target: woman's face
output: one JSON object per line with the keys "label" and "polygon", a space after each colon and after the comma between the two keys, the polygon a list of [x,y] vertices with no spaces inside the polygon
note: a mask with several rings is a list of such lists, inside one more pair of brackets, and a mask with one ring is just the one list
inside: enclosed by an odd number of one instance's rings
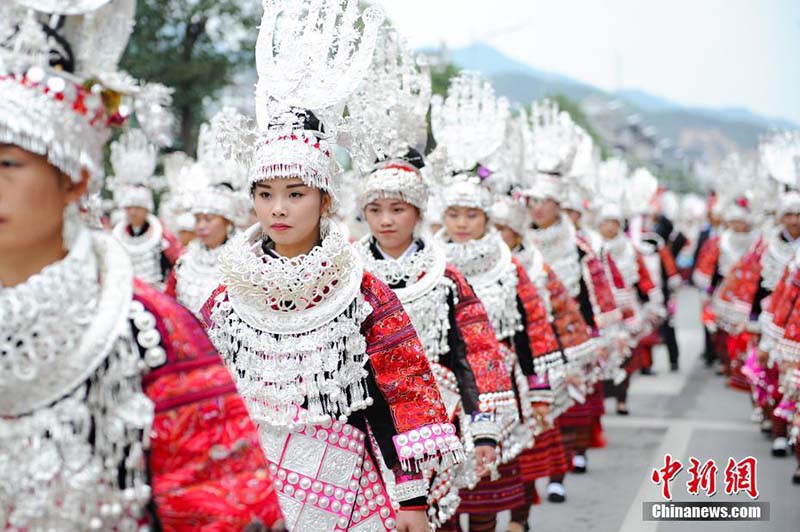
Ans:
{"label": "woman's face", "polygon": [[781,219],[781,222],[784,227],[792,238],[795,239],[800,238],[800,213],[795,213],[793,212],[785,214]]}
{"label": "woman's face", "polygon": [[371,232],[383,249],[389,251],[404,251],[412,243],[414,230],[420,219],[419,210],[409,203],[394,199],[378,199],[365,207],[365,217]]}
{"label": "woman's face", "polygon": [[81,183],[76,184],[49,163],[45,157],[34,154],[12,145],[0,143],[0,256],[8,254],[12,255],[51,246],[63,246],[62,232],[64,207],[69,203],[78,201],[86,188],[87,176]]}
{"label": "woman's face", "polygon": [[619,233],[620,229],[620,223],[616,220],[607,219],[600,222],[598,228],[601,235],[605,240],[611,240],[615,238]]}
{"label": "woman's face", "polygon": [[537,198],[532,198],[530,201],[530,213],[534,222],[538,227],[545,228],[554,224],[558,221],[560,211],[558,203],[551,199]]}
{"label": "woman's face", "polygon": [[733,220],[729,222],[728,226],[733,232],[738,233],[748,233],[751,229],[750,225],[746,221],[740,220]]}
{"label": "woman's face", "polygon": [[148,216],[149,212],[146,208],[137,206],[133,206],[129,207],[126,207],[125,210],[126,219],[129,225],[133,227],[138,228],[144,226]]}
{"label": "woman's face", "polygon": [[565,209],[564,211],[576,227],[579,227],[582,216],[582,212],[577,210],[571,209]]}
{"label": "woman's face", "polygon": [[220,246],[226,241],[231,223],[220,215],[208,214],[197,214],[195,217],[195,231],[197,236],[207,248],[214,249]]}
{"label": "woman's face", "polygon": [[444,225],[451,240],[457,243],[464,243],[482,238],[486,232],[488,219],[486,213],[480,209],[456,206],[447,208],[444,217]]}
{"label": "woman's face", "polygon": [[508,226],[501,224],[495,224],[495,226],[505,242],[512,250],[517,248],[521,242],[522,239],[521,236]]}
{"label": "woman's face", "polygon": [[303,253],[310,251],[319,239],[320,217],[330,209],[330,197],[319,190],[305,185],[300,178],[264,180],[256,184],[253,191],[255,212],[264,232],[275,244],[278,251],[282,248],[308,248]]}

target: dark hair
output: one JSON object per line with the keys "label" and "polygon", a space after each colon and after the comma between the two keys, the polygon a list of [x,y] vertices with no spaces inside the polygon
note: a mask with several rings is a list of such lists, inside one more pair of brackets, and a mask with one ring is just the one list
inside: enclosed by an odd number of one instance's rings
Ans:
{"label": "dark hair", "polygon": [[54,27],[46,24],[42,24],[42,29],[47,36],[49,47],[49,65],[54,68],[59,69],[68,73],[74,73],[75,69],[75,61],[73,52],[70,44],[59,32],[62,28],[66,17],[60,17]]}
{"label": "dark hair", "polygon": [[317,132],[323,134],[325,133],[325,126],[312,110],[294,107],[290,111],[298,118],[297,122],[304,130]]}
{"label": "dark hair", "polygon": [[425,161],[423,155],[419,151],[412,147],[409,147],[408,152],[401,158],[412,165],[419,170],[422,170],[425,166]]}

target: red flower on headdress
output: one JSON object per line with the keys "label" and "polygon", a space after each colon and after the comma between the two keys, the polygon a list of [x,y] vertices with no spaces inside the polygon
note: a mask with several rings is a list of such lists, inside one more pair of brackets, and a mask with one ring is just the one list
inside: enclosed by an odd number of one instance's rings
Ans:
{"label": "red flower on headdress", "polygon": [[736,204],[741,207],[745,209],[749,208],[749,203],[746,197],[740,197],[736,200]]}

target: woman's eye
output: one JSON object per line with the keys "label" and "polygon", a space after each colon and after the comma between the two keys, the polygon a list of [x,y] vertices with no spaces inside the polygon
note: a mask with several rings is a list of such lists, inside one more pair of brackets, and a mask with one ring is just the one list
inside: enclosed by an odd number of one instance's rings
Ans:
{"label": "woman's eye", "polygon": [[15,161],[7,159],[0,159],[0,167],[9,168],[16,167],[20,165]]}
{"label": "woman's eye", "polygon": [[271,195],[270,193],[266,192],[261,192],[260,194],[259,192],[259,197],[261,197],[263,199],[269,199]]}
{"label": "woman's eye", "polygon": [[290,195],[291,198],[299,198],[303,196],[303,194],[298,192],[292,192]]}

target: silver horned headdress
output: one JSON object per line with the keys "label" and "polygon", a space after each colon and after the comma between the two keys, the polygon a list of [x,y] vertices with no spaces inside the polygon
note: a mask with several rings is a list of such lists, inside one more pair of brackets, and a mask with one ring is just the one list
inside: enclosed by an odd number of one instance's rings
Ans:
{"label": "silver horned headdress", "polygon": [[245,122],[228,119],[221,129],[221,134],[229,152],[236,153],[249,165],[249,186],[264,180],[283,178],[300,178],[308,185],[325,191],[331,195],[334,205],[338,204],[338,186],[336,182],[340,169],[334,157],[336,143],[340,140],[345,102],[360,83],[370,65],[379,27],[383,20],[382,11],[371,7],[361,12],[357,0],[263,0],[264,11],[256,46],[256,62],[258,77],[256,89],[256,128]]}
{"label": "silver horned headdress", "polygon": [[156,146],[150,143],[142,130],[138,129],[132,129],[123,134],[116,142],[112,143],[110,159],[114,174],[108,181],[108,186],[114,193],[115,202],[119,208],[134,207],[142,207],[151,212],[155,209],[152,190],[159,187],[160,181],[155,175],[158,159],[158,150]]}
{"label": "silver horned headdress", "polygon": [[564,201],[567,187],[567,178],[573,164],[580,140],[579,128],[574,123],[568,113],[560,110],[556,102],[548,100],[532,103],[528,127],[524,129],[526,170],[530,184],[525,194],[535,197],[552,199],[560,203]]}
{"label": "silver horned headdress", "polygon": [[189,206],[189,211],[194,214],[209,214],[218,215],[238,225],[245,224],[249,208],[244,190],[247,182],[247,169],[245,165],[226,157],[225,148],[219,140],[221,128],[233,113],[231,109],[223,109],[208,123],[201,125],[198,141],[197,161],[189,169],[183,192],[186,197],[185,203]]}
{"label": "silver horned headdress", "polygon": [[[125,49],[134,25],[135,0],[4,0],[0,5],[0,140],[47,157],[48,161],[78,182],[85,170],[90,176],[90,189],[98,191],[103,173],[103,148],[109,137],[111,127],[124,123],[131,113],[137,112],[143,127],[161,142],[168,141],[166,130],[172,126],[164,107],[169,105],[170,92],[163,87],[142,86],[125,74],[117,71],[117,65]],[[149,128],[154,124],[160,129],[156,131]]]}
{"label": "silver horned headdress", "polygon": [[360,134],[354,136],[360,140],[353,146],[354,162],[366,175],[361,184],[359,198],[361,208],[379,198],[391,198],[406,201],[424,212],[428,201],[428,187],[419,168],[405,159],[412,148],[421,159],[427,140],[427,114],[431,97],[431,81],[429,69],[411,54],[410,50],[393,29],[386,24],[381,30],[369,74],[347,104],[350,126]]}
{"label": "silver horned headdress", "polygon": [[488,213],[493,203],[492,194],[485,181],[491,177],[492,171],[485,165],[501,147],[506,136],[509,104],[505,98],[498,98],[490,82],[477,73],[467,72],[461,74],[452,80],[446,98],[436,96],[432,99],[431,114],[432,131],[437,143],[445,148],[450,168],[455,170],[455,176],[445,175],[436,176],[443,186],[441,199],[444,207],[457,206],[478,208]]}

